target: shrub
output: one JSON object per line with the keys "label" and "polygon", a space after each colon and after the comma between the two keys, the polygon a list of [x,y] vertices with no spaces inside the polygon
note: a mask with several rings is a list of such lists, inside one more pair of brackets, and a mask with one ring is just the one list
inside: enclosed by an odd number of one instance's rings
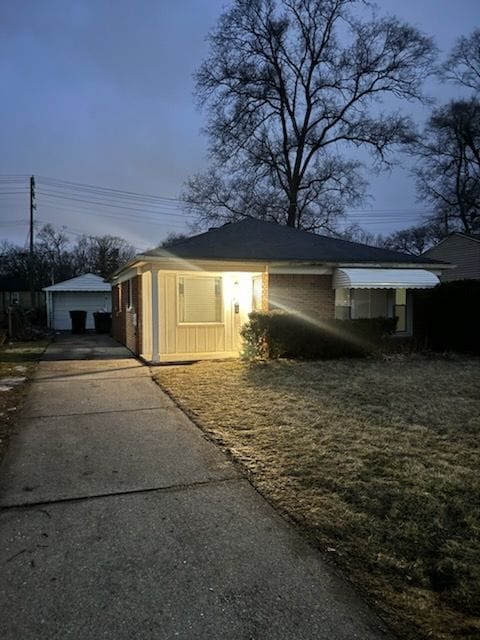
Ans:
{"label": "shrub", "polygon": [[367,355],[380,349],[386,335],[390,334],[395,330],[396,318],[381,318],[346,320],[308,320],[296,315],[278,311],[269,312],[252,312],[249,316],[249,321],[243,328],[241,333],[244,340],[244,357],[269,359],[278,357],[329,358]]}
{"label": "shrub", "polygon": [[423,337],[430,348],[440,351],[450,350],[480,354],[480,339],[478,315],[478,303],[480,299],[480,280],[462,280],[442,283],[433,289],[421,293],[418,297],[423,308],[424,317],[422,331]]}

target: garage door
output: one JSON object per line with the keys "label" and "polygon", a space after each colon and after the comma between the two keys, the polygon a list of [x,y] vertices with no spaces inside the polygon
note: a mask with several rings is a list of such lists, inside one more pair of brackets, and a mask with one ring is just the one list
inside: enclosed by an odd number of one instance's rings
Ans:
{"label": "garage door", "polygon": [[93,313],[104,310],[111,311],[111,294],[106,292],[55,292],[52,296],[52,325],[55,330],[71,330],[70,310],[82,310],[87,311],[86,329],[94,329],[94,322]]}

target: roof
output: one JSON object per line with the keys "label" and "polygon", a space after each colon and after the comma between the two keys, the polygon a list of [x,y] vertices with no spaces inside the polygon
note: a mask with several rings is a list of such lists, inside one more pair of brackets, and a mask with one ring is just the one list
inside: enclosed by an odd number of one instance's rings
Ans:
{"label": "roof", "polygon": [[224,260],[296,261],[343,263],[370,263],[375,262],[390,263],[421,264],[430,265],[439,263],[425,257],[414,256],[390,250],[321,235],[251,218],[247,218],[239,222],[230,223],[176,243],[168,248],[163,249],[159,248],[143,253],[141,257],[166,257],[171,256],[185,259]]}
{"label": "roof", "polygon": [[51,292],[60,291],[70,292],[74,291],[97,292],[111,292],[111,284],[105,281],[101,277],[91,273],[87,273],[53,285],[44,288],[43,290]]}
{"label": "roof", "polygon": [[467,233],[461,232],[455,232],[450,235],[453,235],[462,236],[462,237],[476,242],[480,242],[480,234]]}
{"label": "roof", "polygon": [[376,268],[372,269],[364,268],[339,268],[335,270],[333,281],[334,288],[366,288],[371,289],[396,288],[421,289],[434,287],[440,282],[438,277],[429,271],[424,269],[381,269]]}
{"label": "roof", "polygon": [[435,245],[426,250],[423,254],[424,256],[428,256],[432,253],[439,247],[445,243],[449,243],[453,238],[459,238],[463,240],[470,241],[477,243],[480,243],[480,234],[469,234],[462,232],[453,232],[441,240]]}

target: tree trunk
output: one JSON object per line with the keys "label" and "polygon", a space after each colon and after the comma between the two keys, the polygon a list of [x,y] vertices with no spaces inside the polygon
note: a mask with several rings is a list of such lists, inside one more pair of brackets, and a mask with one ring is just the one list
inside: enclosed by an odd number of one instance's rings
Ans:
{"label": "tree trunk", "polygon": [[289,203],[287,218],[287,226],[289,227],[296,228],[298,225],[298,188],[299,180],[297,176],[293,176],[290,183],[289,187],[290,187],[288,195]]}
{"label": "tree trunk", "polygon": [[297,217],[297,205],[296,201],[294,202],[290,202],[288,210],[287,221],[287,226],[290,227],[294,228],[298,225],[296,225]]}

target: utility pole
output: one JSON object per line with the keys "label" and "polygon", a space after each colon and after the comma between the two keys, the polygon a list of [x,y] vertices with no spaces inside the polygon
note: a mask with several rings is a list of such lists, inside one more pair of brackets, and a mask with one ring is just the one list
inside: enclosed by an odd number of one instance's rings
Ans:
{"label": "utility pole", "polygon": [[33,214],[36,209],[35,198],[35,179],[33,175],[30,178],[30,241],[29,264],[30,295],[31,307],[35,308],[35,298],[34,267],[34,219]]}

